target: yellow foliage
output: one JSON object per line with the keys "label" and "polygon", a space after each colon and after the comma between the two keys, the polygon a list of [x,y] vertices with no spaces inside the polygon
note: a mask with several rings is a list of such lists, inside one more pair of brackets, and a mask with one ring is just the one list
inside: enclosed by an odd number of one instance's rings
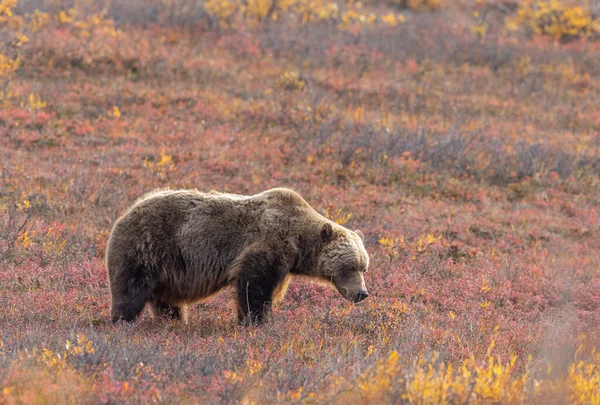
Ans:
{"label": "yellow foliage", "polygon": [[28,248],[31,244],[31,240],[28,232],[26,231],[21,234],[17,240],[24,248]]}
{"label": "yellow foliage", "polygon": [[[397,238],[389,238],[383,237],[378,241],[384,248],[388,257],[392,260],[398,257],[399,250],[406,250],[409,246],[404,236],[401,236]],[[435,236],[434,234],[429,233],[418,238],[415,242],[410,244],[411,251],[418,253],[423,253],[432,245],[442,240],[442,235]]]}
{"label": "yellow foliage", "polygon": [[168,172],[172,172],[175,168],[171,155],[167,154],[163,148],[160,154],[160,158],[155,162],[147,158],[144,159],[143,165],[151,172],[158,175],[159,177],[164,178]]}
{"label": "yellow foliage", "polygon": [[600,354],[593,350],[592,355],[592,362],[579,361],[570,365],[566,383],[569,389],[571,402],[575,404],[585,404],[596,405],[600,404]]}
{"label": "yellow foliage", "polygon": [[340,225],[345,225],[352,216],[352,214],[343,212],[343,208],[340,208],[331,213],[327,208],[325,211],[325,217],[331,220]]}
{"label": "yellow foliage", "polygon": [[15,7],[17,3],[17,0],[3,0],[1,1],[0,2],[0,17],[4,17],[9,18],[13,16],[12,11],[11,9]]}
{"label": "yellow foliage", "polygon": [[263,367],[263,366],[260,362],[250,359],[249,358],[246,362],[246,367],[249,374],[252,375],[261,371]]}
{"label": "yellow foliage", "polygon": [[243,377],[233,371],[226,370],[224,373],[225,377],[232,383],[236,383],[241,382],[243,381]]}
{"label": "yellow foliage", "polygon": [[382,126],[385,130],[386,132],[390,134],[394,131],[395,123],[394,115],[390,113],[388,113],[382,117]]}
{"label": "yellow foliage", "polygon": [[310,22],[314,22],[337,19],[339,15],[339,9],[337,3],[324,0],[282,0],[278,5],[278,16],[285,14],[298,18],[300,23],[304,25]]}
{"label": "yellow foliage", "polygon": [[23,18],[13,15],[12,10],[17,4],[17,0],[0,0],[0,34],[6,38],[11,38],[11,40],[0,43],[0,106],[5,105],[9,100],[13,94],[8,90],[12,76],[19,67],[21,62],[17,49],[30,39],[23,33]]}
{"label": "yellow foliage", "polygon": [[229,26],[229,19],[237,12],[240,7],[240,5],[237,1],[233,0],[208,0],[204,5],[204,7],[209,14],[217,18],[222,26],[227,27]]}
{"label": "yellow foliage", "polygon": [[80,356],[85,354],[89,354],[94,353],[95,349],[93,346],[93,342],[84,335],[77,335],[77,340],[75,344],[67,340],[65,345],[66,347],[66,352],[65,356],[69,355]]}
{"label": "yellow foliage", "polygon": [[31,28],[34,33],[37,32],[46,27],[51,17],[47,14],[49,13],[42,12],[36,9],[32,15],[31,14],[31,18],[30,22]]}
{"label": "yellow foliage", "polygon": [[357,106],[353,114],[353,119],[357,122],[363,122],[364,120],[364,107],[358,106]]}
{"label": "yellow foliage", "polygon": [[55,373],[59,373],[62,370],[67,366],[65,356],[60,356],[62,355],[56,353],[51,350],[44,348],[41,352],[39,358],[39,362],[44,365],[50,369]]}
{"label": "yellow foliage", "polygon": [[276,0],[264,1],[266,0],[247,0],[246,5],[245,3],[244,13],[253,23],[257,23],[261,21],[272,13],[276,3]]}
{"label": "yellow foliage", "polygon": [[71,8],[66,12],[62,10],[59,13],[57,17],[59,22],[62,24],[68,24],[74,21],[77,15],[77,11],[75,8]]}
{"label": "yellow foliage", "polygon": [[451,363],[438,362],[438,356],[434,355],[430,361],[425,361],[422,357],[413,363],[412,367],[407,368],[398,353],[394,351],[385,358],[379,361],[359,378],[357,384],[361,399],[385,401],[388,395],[394,391],[403,391],[402,399],[408,403],[423,404],[445,404],[475,402],[509,403],[520,402],[525,392],[525,383],[528,378],[527,372],[519,376],[514,375],[516,356],[506,363],[498,359],[490,356],[486,365],[480,367],[473,357],[466,360],[456,369]]}
{"label": "yellow foliage", "polygon": [[[28,98],[28,103],[27,108],[32,111],[34,111],[42,109],[46,107],[47,103],[44,101],[38,96],[37,97],[32,93],[31,93]],[[25,107],[25,103],[21,103],[21,107]]]}
{"label": "yellow foliage", "polygon": [[113,106],[112,114],[111,112],[110,114],[115,118],[119,118],[121,117],[121,113],[119,108],[117,106]]}
{"label": "yellow foliage", "polygon": [[482,22],[475,24],[471,26],[471,30],[475,36],[479,39],[483,39],[485,36],[487,32],[488,26],[487,22],[483,21]]}
{"label": "yellow foliage", "polygon": [[293,71],[286,71],[277,79],[276,86],[279,88],[290,91],[295,90],[302,90],[305,88],[306,82],[300,78],[297,72]]}
{"label": "yellow foliage", "polygon": [[392,239],[390,239],[383,237],[379,239],[379,241],[382,246],[387,247],[394,247],[395,243],[396,242]]}
{"label": "yellow foliage", "polygon": [[9,77],[11,75],[17,70],[20,64],[20,58],[11,59],[0,53],[0,79]]}
{"label": "yellow foliage", "polygon": [[111,19],[107,18],[105,10],[101,12],[90,16],[89,16],[84,20],[79,20],[74,22],[73,26],[79,30],[79,35],[83,38],[89,38],[93,32],[97,30],[102,32],[107,35],[112,37],[116,37],[119,35],[119,31],[115,29],[114,23]]}
{"label": "yellow foliage", "polygon": [[361,3],[357,3],[356,9],[350,9],[346,11],[341,14],[341,20],[339,25],[340,29],[348,29],[354,26],[359,26],[364,24],[368,25],[372,24],[377,20],[377,16],[373,13],[363,13],[359,11],[360,7]]}
{"label": "yellow foliage", "polygon": [[388,238],[384,237],[380,238],[379,242],[384,248],[386,254],[391,262],[399,257],[399,250],[406,250],[406,241],[404,236],[401,236],[397,238]]}
{"label": "yellow foliage", "polygon": [[429,9],[432,10],[438,9],[441,5],[441,0],[396,0],[395,3],[401,7],[406,8],[417,11]]}
{"label": "yellow foliage", "polygon": [[19,359],[13,362],[5,372],[3,383],[3,388],[0,394],[0,403],[27,403],[46,404],[69,403],[82,403],[89,402],[93,387],[89,379],[78,372],[67,363],[67,354],[61,355],[47,349],[39,350],[35,349],[31,351],[26,350],[22,352]]}
{"label": "yellow foliage", "polygon": [[[459,364],[440,362],[437,354],[427,361],[422,355],[412,362],[404,360],[394,351],[374,364],[355,380],[346,380],[349,398],[358,403],[374,402],[378,403],[397,402],[400,397],[403,403],[424,405],[428,404],[483,403],[507,403],[522,404],[530,402],[539,395],[548,398],[555,394],[559,399],[563,392],[568,392],[570,403],[579,404],[600,404],[600,355],[594,351],[588,361],[577,361],[577,356],[565,376],[556,379],[536,380],[531,377],[527,367],[522,371],[517,372],[517,356],[505,361],[489,354],[494,346],[492,341],[489,348],[486,362],[477,361],[473,355]],[[375,350],[369,347],[367,354],[371,355]]]}
{"label": "yellow foliage", "polygon": [[505,21],[505,25],[508,30],[516,31],[520,28],[524,28],[538,35],[547,35],[552,37],[557,40],[580,37],[590,37],[600,35],[600,21],[594,17],[589,9],[580,6],[557,0],[525,0],[517,11],[516,16],[508,17]]}
{"label": "yellow foliage", "polygon": [[381,22],[387,25],[393,26],[397,26],[400,22],[401,23],[405,21],[405,19],[404,15],[400,14],[396,15],[392,13],[390,13],[380,17]]}
{"label": "yellow foliage", "polygon": [[[250,0],[246,1],[238,0],[209,0],[203,5],[206,11],[217,20],[220,25],[226,28],[232,27],[235,21],[243,21],[253,28],[268,20],[278,20],[283,17],[291,18],[300,25],[305,25],[309,23],[325,21],[332,21],[338,23],[338,27],[343,30],[373,24],[379,21],[384,25],[395,26],[405,20],[402,14],[396,15],[389,13],[380,17],[376,13],[362,11],[362,3],[350,1],[344,5],[343,11],[337,2],[328,0]],[[435,8],[435,4],[439,4],[439,0],[410,0],[412,7],[417,8],[425,7]]]}
{"label": "yellow foliage", "polygon": [[28,210],[31,206],[31,204],[29,200],[25,200],[21,203],[17,203],[18,210],[22,212]]}
{"label": "yellow foliage", "polygon": [[400,356],[396,351],[392,351],[387,357],[377,362],[374,367],[363,374],[358,380],[357,384],[363,398],[373,400],[377,400],[382,398],[381,394],[390,390],[395,381],[400,369]]}
{"label": "yellow foliage", "polygon": [[442,239],[442,235],[437,236],[437,237],[430,233],[427,234],[419,238],[416,243],[416,249],[418,253],[424,253],[428,248],[430,246],[435,243],[440,241]]}

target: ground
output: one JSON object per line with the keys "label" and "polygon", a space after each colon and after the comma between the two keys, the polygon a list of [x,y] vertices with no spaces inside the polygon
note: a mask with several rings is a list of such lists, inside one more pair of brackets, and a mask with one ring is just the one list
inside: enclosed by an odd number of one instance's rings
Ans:
{"label": "ground", "polygon": [[[600,396],[600,262],[600,58],[599,25],[590,7],[561,2],[369,1],[364,3],[231,1],[104,1],[102,10],[92,1],[75,2],[71,10],[51,1],[1,1],[0,102],[0,403],[42,402],[365,403],[379,400],[394,403],[598,403]],[[191,308],[189,324],[151,319],[147,313],[133,325],[112,325],[109,320],[109,292],[103,253],[112,224],[138,196],[159,186],[252,194],[274,187],[293,187],[319,212],[351,229],[362,229],[372,262],[366,277],[370,298],[355,306],[330,289],[297,279],[269,322],[261,327],[238,327],[229,290]],[[546,8],[563,20],[546,19]]]}

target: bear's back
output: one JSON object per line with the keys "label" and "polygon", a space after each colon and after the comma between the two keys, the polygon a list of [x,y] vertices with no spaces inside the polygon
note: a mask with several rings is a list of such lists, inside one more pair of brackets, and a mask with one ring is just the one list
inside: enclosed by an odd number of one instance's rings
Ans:
{"label": "bear's back", "polygon": [[322,219],[301,196],[289,189],[276,188],[251,196],[214,192],[205,193],[197,190],[180,190],[158,189],[144,195],[133,204],[120,220],[120,225],[131,229],[130,236],[135,231],[140,237],[143,232],[146,238],[166,237],[173,241],[179,233],[198,232],[202,228],[203,232],[231,236],[235,234],[253,234],[266,231],[270,233],[281,230],[281,225],[287,223],[292,218],[302,217],[304,225]]}

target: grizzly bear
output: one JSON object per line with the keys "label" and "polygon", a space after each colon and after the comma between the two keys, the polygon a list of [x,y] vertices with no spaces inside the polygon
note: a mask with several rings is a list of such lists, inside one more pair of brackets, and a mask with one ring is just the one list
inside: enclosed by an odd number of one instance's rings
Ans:
{"label": "grizzly bear", "polygon": [[214,192],[206,193],[195,190],[155,190],[138,199],[114,225],[107,247],[106,262],[110,284],[112,321],[134,321],[148,303],[153,316],[163,315],[187,321],[187,306],[212,295],[227,286],[234,286],[239,322],[255,324],[262,323],[270,312],[272,304],[282,300],[292,276],[303,276],[324,281],[336,288],[348,301],[359,302],[368,296],[363,275],[369,265],[369,257],[365,249],[361,232],[347,229],[318,214],[301,196],[289,189],[275,188],[253,196],[246,196]]}

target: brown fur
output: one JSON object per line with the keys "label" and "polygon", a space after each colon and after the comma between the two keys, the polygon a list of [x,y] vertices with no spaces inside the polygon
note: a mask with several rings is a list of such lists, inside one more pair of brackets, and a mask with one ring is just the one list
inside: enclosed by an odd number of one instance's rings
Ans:
{"label": "brown fur", "polygon": [[112,320],[134,320],[148,303],[153,316],[163,315],[187,320],[187,306],[207,297],[230,285],[236,288],[238,314],[240,321],[261,322],[269,312],[272,304],[283,299],[292,275],[306,276],[329,281],[349,300],[358,301],[366,297],[366,290],[362,273],[368,268],[369,258],[362,241],[362,233],[354,232],[332,222],[317,213],[295,192],[282,188],[269,190],[253,197],[214,192],[204,193],[194,190],[159,190],[144,195],[115,223],[108,243],[106,261],[110,283]]}

